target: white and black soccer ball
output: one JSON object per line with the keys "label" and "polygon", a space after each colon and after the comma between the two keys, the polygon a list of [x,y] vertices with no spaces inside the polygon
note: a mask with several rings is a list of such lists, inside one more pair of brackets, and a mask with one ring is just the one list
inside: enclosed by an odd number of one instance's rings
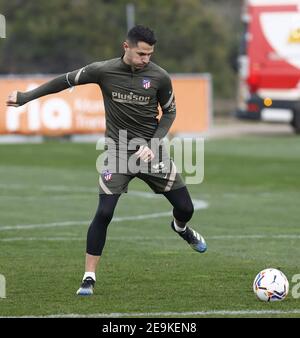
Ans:
{"label": "white and black soccer ball", "polygon": [[259,272],[255,278],[253,284],[253,290],[258,299],[262,301],[270,302],[277,301],[281,301],[285,299],[288,294],[289,290],[289,283],[287,278],[282,271],[272,268],[268,268]]}

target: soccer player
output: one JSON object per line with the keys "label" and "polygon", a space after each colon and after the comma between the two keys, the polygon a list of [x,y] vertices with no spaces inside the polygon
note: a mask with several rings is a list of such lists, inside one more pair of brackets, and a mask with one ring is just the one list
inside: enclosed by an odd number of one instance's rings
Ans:
{"label": "soccer player", "polygon": [[[106,157],[103,163],[103,169],[99,176],[99,204],[87,233],[85,271],[81,285],[77,292],[78,295],[92,295],[96,278],[96,271],[106,240],[107,227],[112,219],[114,211],[120,196],[123,192],[127,192],[128,183],[136,177],[141,179],[147,183],[155,193],[163,194],[173,206],[173,219],[170,227],[180,236],[196,251],[202,253],[206,251],[207,247],[205,240],[201,235],[187,225],[192,217],[194,209],[190,195],[180,175],[176,170],[175,165],[166,152],[162,140],[167,134],[175,118],[176,112],[175,100],[170,77],[166,71],[150,60],[156,41],[154,33],[151,29],[138,24],[128,32],[126,40],[123,44],[124,54],[120,57],[90,64],[78,70],[72,71],[57,77],[33,90],[26,92],[15,91],[10,94],[7,101],[8,106],[20,106],[36,98],[61,91],[70,87],[91,83],[97,83],[102,91],[105,106],[106,128],[105,136],[106,142]],[[158,120],[158,104],[162,110],[162,116]]]}

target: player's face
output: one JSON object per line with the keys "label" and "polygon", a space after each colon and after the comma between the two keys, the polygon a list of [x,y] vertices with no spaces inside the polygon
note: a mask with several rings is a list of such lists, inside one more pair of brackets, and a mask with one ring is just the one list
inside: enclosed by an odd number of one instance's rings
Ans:
{"label": "player's face", "polygon": [[141,69],[145,67],[150,61],[151,56],[154,50],[154,46],[152,46],[144,42],[138,42],[137,45],[132,45],[127,42],[124,42],[124,50],[125,52],[124,57],[124,61],[135,69]]}

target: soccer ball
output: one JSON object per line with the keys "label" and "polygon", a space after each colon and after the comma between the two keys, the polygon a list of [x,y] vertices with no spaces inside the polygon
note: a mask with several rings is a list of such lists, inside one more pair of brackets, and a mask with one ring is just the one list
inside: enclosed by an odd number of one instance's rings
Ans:
{"label": "soccer ball", "polygon": [[288,280],[284,274],[280,270],[272,268],[267,268],[258,273],[254,280],[253,285],[253,290],[256,296],[262,301],[270,302],[275,301],[281,301],[286,298],[289,290],[289,284]]}

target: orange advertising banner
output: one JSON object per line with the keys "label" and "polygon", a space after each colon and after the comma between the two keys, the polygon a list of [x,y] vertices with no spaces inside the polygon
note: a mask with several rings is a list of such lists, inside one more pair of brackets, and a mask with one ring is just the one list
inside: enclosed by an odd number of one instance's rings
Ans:
{"label": "orange advertising banner", "polygon": [[[59,93],[48,95],[32,101],[18,108],[12,107],[6,107],[5,103],[9,94],[14,90],[23,91],[28,91],[52,79],[54,77],[42,76],[40,77],[4,77],[0,78],[0,134],[46,135],[50,136],[74,134],[104,133],[105,128],[105,116],[104,105],[101,91],[97,85],[93,84],[84,85],[65,90]],[[172,81],[176,100],[177,110],[177,116],[170,132],[175,133],[195,133],[208,131],[211,113],[211,83],[209,75],[195,75],[177,75],[172,76]]]}

